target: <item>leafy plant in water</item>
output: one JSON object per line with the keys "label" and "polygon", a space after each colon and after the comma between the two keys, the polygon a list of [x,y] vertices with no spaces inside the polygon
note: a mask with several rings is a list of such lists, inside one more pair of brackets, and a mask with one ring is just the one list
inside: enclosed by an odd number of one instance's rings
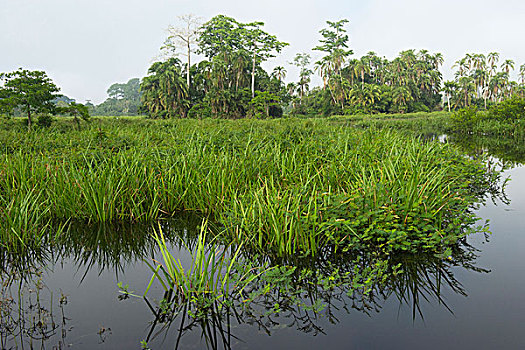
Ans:
{"label": "leafy plant in water", "polygon": [[154,234],[155,239],[162,255],[162,262],[157,262],[156,266],[146,261],[153,273],[152,277],[144,293],[145,298],[154,282],[158,280],[168,295],[167,302],[173,302],[180,305],[188,303],[206,308],[210,307],[213,302],[217,301],[224,302],[233,296],[240,295],[246,286],[262,273],[255,268],[240,275],[235,273],[236,279],[232,279],[234,267],[237,267],[236,261],[241,251],[242,244],[234,251],[228,247],[221,247],[215,239],[208,245],[206,240],[208,225],[205,220],[201,227],[196,246],[192,253],[192,260],[190,266],[185,268],[179,259],[175,258],[169,250],[162,229]]}

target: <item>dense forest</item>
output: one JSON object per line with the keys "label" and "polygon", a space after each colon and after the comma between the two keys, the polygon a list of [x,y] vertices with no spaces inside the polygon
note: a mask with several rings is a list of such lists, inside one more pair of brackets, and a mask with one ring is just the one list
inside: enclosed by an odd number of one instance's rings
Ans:
{"label": "dense forest", "polygon": [[[507,59],[499,63],[499,54],[494,52],[487,54],[469,54],[455,63],[455,80],[444,82],[440,68],[444,60],[443,55],[422,50],[408,50],[400,52],[396,58],[389,60],[371,52],[359,58],[353,58],[353,52],[349,47],[349,37],[345,28],[348,23],[346,19],[334,22],[327,21],[327,27],[320,31],[321,38],[314,50],[324,55],[314,63],[309,53],[298,53],[290,64],[297,66],[300,72],[298,81],[285,83],[287,69],[277,65],[270,73],[263,69],[261,64],[281,51],[287,44],[262,30],[263,22],[241,23],[230,17],[218,16],[201,25],[194,16],[183,16],[184,27],[172,27],[162,51],[172,56],[153,64],[140,86],[144,111],[153,117],[218,117],[222,118],[259,117],[279,117],[284,113],[292,115],[329,115],[340,114],[425,112],[446,109],[450,110],[474,105],[483,108],[514,95],[524,96],[525,64],[520,67],[519,74],[520,82],[511,81],[510,75],[516,63]],[[311,87],[312,74],[318,74],[323,80],[322,86]],[[206,58],[192,65],[191,56],[194,52]],[[180,53],[187,58],[186,63],[179,59]]]}
{"label": "dense forest", "polygon": [[[445,110],[449,111],[469,107],[486,110],[493,105],[515,96],[525,98],[525,63],[518,68],[518,81],[512,81],[511,76],[515,68],[515,61],[508,59],[500,59],[499,53],[469,54],[455,62],[455,79],[445,82],[440,69],[444,61],[443,55],[425,50],[405,50],[390,60],[371,51],[359,58],[353,56],[347,31],[348,20],[326,21],[326,27],[320,30],[320,39],[312,51],[321,57],[315,61],[310,53],[297,53],[290,64],[299,68],[298,81],[286,82],[287,69],[281,65],[267,71],[262,65],[280,53],[288,44],[263,30],[264,22],[242,23],[230,17],[219,15],[204,23],[196,15],[179,16],[181,27],[168,27],[168,35],[161,49],[161,58],[153,63],[144,78],[132,78],[128,82],[112,84],[107,91],[108,97],[102,104],[94,105],[88,100],[86,107],[91,115],[135,115],[146,114],[153,118],[263,118],[300,115],[315,116],[421,112]],[[27,101],[13,104],[0,96],[0,103],[8,114],[20,116],[28,112]],[[54,86],[47,100],[53,102],[63,114],[74,100],[58,94]],[[4,85],[18,73],[3,73],[2,80]],[[322,86],[313,86],[312,78],[315,73],[321,78]],[[45,109],[34,108],[35,112],[50,112],[47,101]]]}

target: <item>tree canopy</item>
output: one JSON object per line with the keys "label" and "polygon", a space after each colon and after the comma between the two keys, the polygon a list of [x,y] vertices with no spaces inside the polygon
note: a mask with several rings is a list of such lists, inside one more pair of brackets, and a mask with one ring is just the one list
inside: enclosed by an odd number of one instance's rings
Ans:
{"label": "tree canopy", "polygon": [[[183,64],[176,56],[153,64],[147,77],[141,82],[142,104],[152,117],[205,117],[228,118],[281,116],[285,112],[294,115],[321,115],[371,113],[401,113],[460,108],[472,104],[485,107],[517,94],[525,96],[525,64],[519,67],[519,83],[510,80],[510,76],[516,65],[513,60],[500,60],[499,53],[481,54],[470,54],[456,63],[457,72],[454,81],[444,82],[440,68],[444,61],[442,53],[432,53],[426,50],[404,50],[391,60],[371,52],[356,58],[350,46],[350,38],[347,32],[348,20],[326,21],[326,27],[319,31],[319,42],[310,52],[298,53],[290,64],[297,66],[300,74],[295,82],[285,82],[287,70],[282,66],[274,67],[270,74],[261,65],[278,54],[288,45],[264,30],[264,22],[242,23],[231,17],[218,15],[198,27],[194,16],[187,17],[183,27],[172,27],[167,42],[175,49],[186,49],[187,63]],[[322,87],[312,87],[314,71],[322,78]],[[189,57],[194,51],[205,58],[191,65]],[[114,99],[121,99],[121,90],[115,88]]]}
{"label": "tree canopy", "polygon": [[32,121],[32,113],[54,113],[56,107],[54,101],[59,95],[57,94],[60,90],[43,71],[32,71],[21,69],[8,73],[2,73],[0,76],[3,85],[0,89],[0,108],[5,112],[9,113],[15,108],[19,108],[28,115],[28,128],[31,129]]}

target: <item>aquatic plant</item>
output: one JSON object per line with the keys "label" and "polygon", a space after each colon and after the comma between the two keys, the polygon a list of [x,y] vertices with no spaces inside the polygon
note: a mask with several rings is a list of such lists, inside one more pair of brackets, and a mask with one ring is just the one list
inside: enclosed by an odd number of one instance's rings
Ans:
{"label": "aquatic plant", "polygon": [[[393,131],[370,129],[362,130],[334,124],[332,120],[194,120],[164,121],[100,119],[82,130],[69,129],[59,122],[45,131],[37,130],[29,134],[18,130],[0,130],[0,142],[3,153],[0,163],[0,199],[9,210],[0,212],[23,225],[28,222],[22,241],[28,244],[38,245],[48,222],[82,221],[95,223],[128,222],[151,222],[186,210],[208,218],[220,228],[229,241],[262,251],[272,251],[279,255],[315,255],[331,246],[341,250],[357,248],[403,250],[433,250],[439,252],[463,235],[464,228],[476,219],[469,208],[483,198],[483,193],[496,179],[485,172],[482,160],[467,159],[455,148],[449,145],[427,142]],[[13,224],[4,219],[0,224],[8,246],[19,240],[12,231]]]}

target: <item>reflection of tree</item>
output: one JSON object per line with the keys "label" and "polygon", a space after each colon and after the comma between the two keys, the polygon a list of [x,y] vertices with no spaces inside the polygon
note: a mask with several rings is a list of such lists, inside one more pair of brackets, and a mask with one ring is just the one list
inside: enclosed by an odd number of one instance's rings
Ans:
{"label": "reflection of tree", "polygon": [[525,140],[517,137],[496,137],[473,135],[453,135],[448,137],[449,141],[459,146],[464,151],[470,155],[478,155],[487,154],[498,159],[503,170],[515,167],[525,163]]}
{"label": "reflection of tree", "polygon": [[[209,305],[176,302],[166,293],[159,305],[154,306],[147,301],[154,317],[146,343],[166,337],[170,329],[178,333],[175,348],[179,348],[184,335],[198,331],[209,349],[230,348],[232,339],[243,341],[231,333],[238,325],[248,324],[269,335],[274,332],[275,327],[285,325],[301,332],[314,334],[325,333],[323,326],[327,321],[333,324],[338,323],[341,314],[356,311],[370,315],[381,311],[382,306],[388,299],[395,297],[401,305],[411,306],[413,319],[424,318],[422,303],[436,303],[453,313],[442,296],[444,289],[467,297],[467,292],[456,278],[453,271],[459,267],[473,272],[486,273],[490,271],[475,266],[477,250],[463,241],[456,245],[444,256],[406,254],[380,258],[375,254],[360,253],[341,255],[333,255],[320,260],[290,259],[282,261],[272,277],[264,276],[248,286],[241,296],[233,295],[225,303],[210,299]],[[267,264],[269,256],[254,264]],[[248,261],[253,261],[253,255]]]}

